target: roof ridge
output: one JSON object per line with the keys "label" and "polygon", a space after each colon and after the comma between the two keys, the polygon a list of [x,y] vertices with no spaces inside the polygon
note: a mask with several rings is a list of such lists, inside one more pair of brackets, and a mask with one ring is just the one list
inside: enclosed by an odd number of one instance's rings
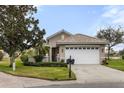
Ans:
{"label": "roof ridge", "polygon": [[92,38],[97,39],[99,38],[95,37],[83,34],[79,33],[78,33],[74,35],[79,35],[77,34],[81,35]]}
{"label": "roof ridge", "polygon": [[[93,38],[97,40],[105,40],[106,42],[106,39],[102,39],[95,37],[83,34],[79,33],[80,36],[81,35],[88,37]],[[78,35],[78,33],[76,34],[74,35]]]}
{"label": "roof ridge", "polygon": [[46,38],[49,39],[53,37],[58,34],[63,32],[68,34],[71,35],[73,34],[63,29],[60,30]]}

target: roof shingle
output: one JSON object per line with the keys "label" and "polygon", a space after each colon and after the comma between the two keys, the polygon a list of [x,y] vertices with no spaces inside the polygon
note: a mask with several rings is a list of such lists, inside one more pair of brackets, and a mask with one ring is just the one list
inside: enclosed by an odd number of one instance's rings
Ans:
{"label": "roof shingle", "polygon": [[64,40],[59,40],[58,39],[57,44],[107,44],[107,41],[105,40],[98,39],[98,38],[85,35],[81,34],[77,34],[73,35],[69,37]]}

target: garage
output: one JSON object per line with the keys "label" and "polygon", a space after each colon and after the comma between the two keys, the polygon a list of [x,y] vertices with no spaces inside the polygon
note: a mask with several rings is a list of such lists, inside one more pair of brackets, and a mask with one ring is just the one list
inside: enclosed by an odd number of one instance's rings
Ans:
{"label": "garage", "polygon": [[71,56],[74,60],[75,58],[75,64],[100,64],[100,60],[99,49],[98,47],[66,47],[65,50],[65,59],[67,59]]}

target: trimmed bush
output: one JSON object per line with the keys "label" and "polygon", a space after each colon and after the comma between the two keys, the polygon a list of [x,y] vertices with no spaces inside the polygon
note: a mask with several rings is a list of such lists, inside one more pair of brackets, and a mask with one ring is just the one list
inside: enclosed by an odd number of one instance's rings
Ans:
{"label": "trimmed bush", "polygon": [[28,55],[24,54],[22,54],[20,58],[23,63],[27,63],[28,61]]}
{"label": "trimmed bush", "polygon": [[0,62],[2,60],[4,55],[2,51],[0,51]]}
{"label": "trimmed bush", "polygon": [[107,59],[106,57],[102,62],[103,65],[107,65],[108,64]]}
{"label": "trimmed bush", "polygon": [[62,59],[61,62],[64,63],[64,59]]}
{"label": "trimmed bush", "polygon": [[67,64],[66,63],[56,62],[40,62],[36,63],[26,62],[23,64],[26,66],[31,66],[44,67],[67,67]]}
{"label": "trimmed bush", "polygon": [[43,56],[41,55],[36,55],[38,56],[34,56],[35,61],[37,62],[41,62],[43,60]]}
{"label": "trimmed bush", "polygon": [[122,59],[124,60],[124,55],[122,55]]}

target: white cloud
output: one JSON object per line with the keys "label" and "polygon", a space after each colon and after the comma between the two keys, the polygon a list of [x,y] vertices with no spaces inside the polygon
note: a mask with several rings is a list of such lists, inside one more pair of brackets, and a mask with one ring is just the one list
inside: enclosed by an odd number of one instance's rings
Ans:
{"label": "white cloud", "polygon": [[124,49],[124,44],[119,44],[115,46],[112,48],[116,51],[118,51]]}
{"label": "white cloud", "polygon": [[103,14],[102,16],[104,17],[108,17],[108,18],[112,17],[118,13],[118,9],[116,8],[110,8],[112,9],[107,9]]}
{"label": "white cloud", "polygon": [[124,24],[124,6],[106,6],[108,7],[104,7],[104,14],[103,12],[102,17],[107,18],[109,19],[107,20],[113,24]]}

